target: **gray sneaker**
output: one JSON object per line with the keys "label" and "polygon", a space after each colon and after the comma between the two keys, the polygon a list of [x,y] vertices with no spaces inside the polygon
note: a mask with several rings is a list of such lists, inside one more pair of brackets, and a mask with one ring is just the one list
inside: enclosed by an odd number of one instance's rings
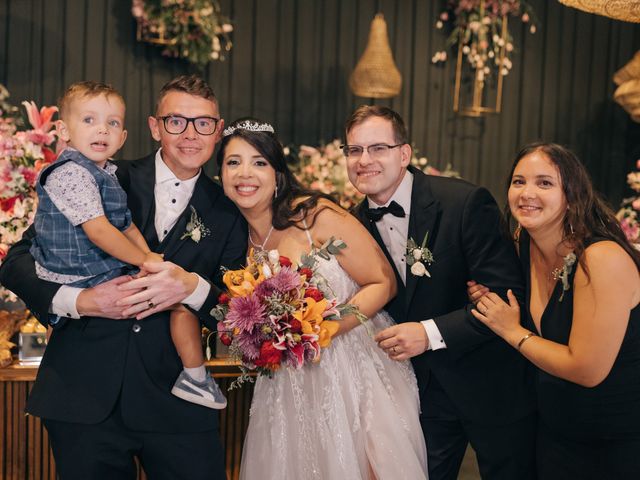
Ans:
{"label": "gray sneaker", "polygon": [[224,409],[227,405],[227,400],[217,384],[208,373],[205,382],[198,382],[195,380],[183,370],[177,379],[171,391],[172,394],[184,400],[210,408],[217,409]]}

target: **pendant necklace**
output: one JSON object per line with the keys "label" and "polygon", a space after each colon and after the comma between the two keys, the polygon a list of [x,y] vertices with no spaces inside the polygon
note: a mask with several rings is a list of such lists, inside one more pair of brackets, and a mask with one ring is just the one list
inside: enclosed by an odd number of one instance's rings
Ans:
{"label": "pendant necklace", "polygon": [[263,251],[265,250],[264,247],[267,243],[274,229],[273,225],[272,225],[267,234],[262,244],[257,244],[257,243],[253,241],[251,234],[251,229],[249,229],[249,241],[252,246]]}

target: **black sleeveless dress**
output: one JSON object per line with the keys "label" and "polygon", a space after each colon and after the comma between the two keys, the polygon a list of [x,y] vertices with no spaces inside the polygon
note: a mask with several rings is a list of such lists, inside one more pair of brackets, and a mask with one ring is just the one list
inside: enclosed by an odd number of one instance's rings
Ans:
{"label": "black sleeveless dress", "polygon": [[[592,388],[583,387],[536,369],[536,384],[539,413],[538,458],[538,474],[540,479],[582,480],[587,479],[640,479],[640,304],[631,310],[629,322],[619,353],[609,374],[602,383]],[[567,346],[572,325],[574,280],[577,265],[577,261],[569,278],[570,289],[563,293],[562,282],[558,281],[541,318],[541,337]],[[529,302],[531,291],[529,244],[529,235],[523,231],[520,240],[520,254],[526,278],[526,313],[523,317],[524,326],[537,332],[530,313]],[[604,239],[593,239],[589,244],[595,243]]]}

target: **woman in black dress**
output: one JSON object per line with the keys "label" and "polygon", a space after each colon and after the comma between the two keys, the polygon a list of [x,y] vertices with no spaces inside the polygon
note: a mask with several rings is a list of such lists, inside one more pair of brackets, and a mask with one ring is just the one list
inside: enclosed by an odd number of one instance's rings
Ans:
{"label": "woman in black dress", "polygon": [[537,367],[537,391],[539,410],[538,453],[538,477],[544,479],[640,479],[640,254],[626,239],[613,213],[594,191],[586,170],[572,153],[559,145],[539,143],[527,146],[518,155],[511,170],[507,214],[518,222],[520,255],[527,280],[526,301],[522,316],[516,299],[510,291],[508,304],[482,286],[471,283],[470,294],[476,301],[475,317],[484,323],[527,358]]}

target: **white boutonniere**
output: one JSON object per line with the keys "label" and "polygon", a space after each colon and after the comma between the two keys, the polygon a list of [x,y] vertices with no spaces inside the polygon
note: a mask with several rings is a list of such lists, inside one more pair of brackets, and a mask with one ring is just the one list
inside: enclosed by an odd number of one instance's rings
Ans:
{"label": "white boutonniere", "polygon": [[199,243],[200,239],[207,237],[211,233],[209,229],[205,227],[203,222],[198,215],[194,207],[190,205],[191,211],[191,217],[189,222],[187,223],[185,232],[183,234],[180,238],[180,240],[187,238],[191,238],[195,243]]}
{"label": "white boutonniere", "polygon": [[569,276],[573,270],[573,266],[577,259],[576,255],[572,252],[564,256],[563,263],[563,267],[552,270],[552,278],[556,281],[561,279],[563,289],[561,294],[559,298],[559,302],[563,301],[564,293],[570,289]]}
{"label": "white boutonniere", "polygon": [[406,247],[405,259],[410,268],[412,274],[419,277],[424,276],[431,277],[425,265],[430,265],[434,260],[432,253],[426,246],[429,232],[427,232],[420,246],[411,238],[408,239]]}

